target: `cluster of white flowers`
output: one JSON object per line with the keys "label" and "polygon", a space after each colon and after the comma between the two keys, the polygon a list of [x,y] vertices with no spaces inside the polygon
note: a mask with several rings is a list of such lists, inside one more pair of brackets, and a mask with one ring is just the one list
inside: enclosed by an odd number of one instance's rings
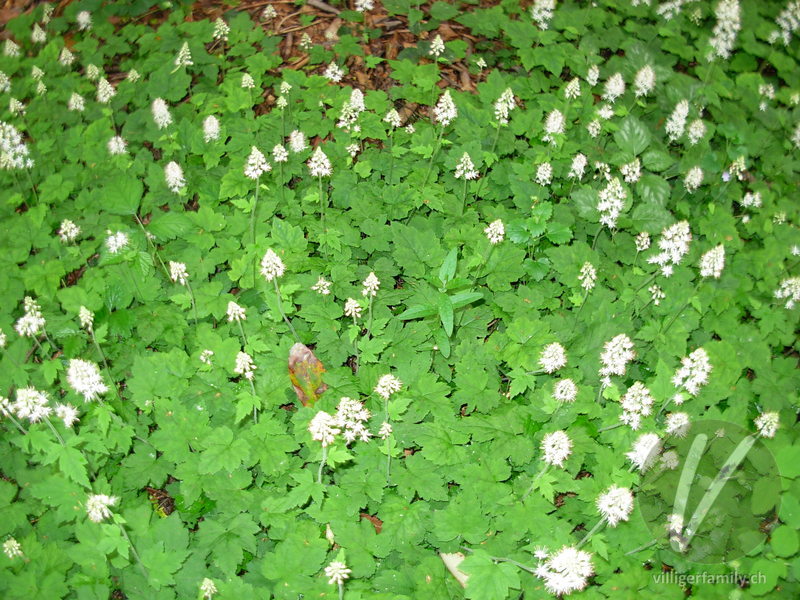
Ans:
{"label": "cluster of white flowers", "polygon": [[604,99],[612,103],[624,94],[626,87],[625,82],[621,74],[622,73],[615,73],[605,83],[603,98]]}
{"label": "cluster of white flowers", "polygon": [[362,296],[369,297],[375,297],[380,286],[380,281],[376,276],[374,272],[370,272],[369,274],[362,283]]}
{"label": "cluster of white flowers", "polygon": [[277,15],[277,11],[275,9],[273,5],[267,5],[261,13],[261,19],[267,21],[274,19]]}
{"label": "cluster of white flowers", "polygon": [[388,123],[391,127],[396,128],[400,127],[402,123],[400,115],[396,109],[392,108],[387,113],[383,119],[384,122]]}
{"label": "cluster of white flowers", "polygon": [[503,241],[505,233],[504,225],[501,219],[497,219],[488,225],[484,230],[484,232],[491,244],[497,244]]}
{"label": "cluster of white flowers", "polygon": [[120,136],[113,136],[108,140],[107,147],[108,151],[112,156],[117,155],[123,155],[127,153],[127,144],[125,140]]}
{"label": "cluster of white flowers", "polygon": [[779,426],[779,414],[776,412],[767,412],[759,415],[754,421],[754,423],[758,431],[759,435],[769,438],[773,438],[775,435]]}
{"label": "cluster of white flowers", "polygon": [[774,293],[775,297],[782,300],[786,298],[785,309],[792,309],[798,301],[800,303],[800,277],[790,277],[784,279],[780,282],[779,287]]}
{"label": "cluster of white flowers", "polygon": [[166,102],[161,98],[156,98],[151,105],[151,109],[154,121],[159,129],[162,129],[168,126],[172,123],[172,117]]}
{"label": "cluster of white flowers", "polygon": [[703,277],[707,277],[720,278],[725,262],[725,251],[724,246],[721,244],[706,252],[700,259],[700,275]]}
{"label": "cluster of white flowers", "polygon": [[660,238],[657,244],[661,251],[647,260],[651,264],[656,264],[660,266],[663,274],[668,277],[672,274],[674,266],[678,265],[689,250],[689,246],[692,238],[691,232],[687,221],[681,221],[663,230]]}
{"label": "cluster of white flowers", "polygon": [[579,153],[573,158],[570,170],[568,174],[568,178],[575,178],[579,180],[582,178],[586,167],[588,163],[587,157],[583,153]]}
{"label": "cluster of white flowers", "polygon": [[78,112],[82,112],[85,108],[85,101],[83,97],[79,94],[73,92],[70,97],[67,104],[68,110]]}
{"label": "cluster of white flowers", "polygon": [[46,392],[41,392],[31,387],[17,389],[16,394],[16,401],[8,407],[19,419],[26,419],[31,423],[36,423],[46,418],[52,413],[52,409],[48,403],[48,398]]}
{"label": "cluster of white flowers", "polygon": [[63,66],[70,66],[74,63],[75,59],[75,55],[70,51],[68,47],[64,46],[60,52],[58,62]]}
{"label": "cluster of white flowers", "polygon": [[665,420],[665,430],[667,434],[681,438],[686,436],[690,427],[690,419],[688,414],[684,412],[669,413]]}
{"label": "cluster of white flowers", "polygon": [[64,219],[61,223],[57,233],[63,243],[69,243],[75,240],[80,233],[81,229],[72,221],[68,219]]}
{"label": "cluster of white flowers", "polygon": [[85,69],[85,77],[91,81],[95,81],[100,78],[101,74],[100,69],[96,65],[92,64],[88,64]]}
{"label": "cluster of white flowers", "polygon": [[332,282],[327,280],[322,276],[320,276],[317,281],[312,287],[311,285],[311,289],[321,295],[329,295]]}
{"label": "cluster of white flowers", "polygon": [[516,106],[516,101],[513,92],[511,88],[506,88],[494,105],[494,111],[495,117],[501,125],[506,125],[508,122],[510,113]]}
{"label": "cluster of white flowers", "polygon": [[683,388],[691,395],[696,397],[701,387],[707,384],[709,375],[712,369],[707,352],[702,347],[697,349],[682,359],[681,366],[677,370],[672,379],[673,385],[677,388]]}
{"label": "cluster of white flowers", "polygon": [[631,450],[626,455],[633,465],[641,471],[639,472],[644,472],[652,466],[660,452],[662,447],[662,442],[658,435],[654,433],[642,433],[635,441]]}
{"label": "cluster of white flowers", "polygon": [[14,538],[10,536],[3,544],[3,550],[9,559],[14,559],[15,557],[19,557],[24,556],[21,547],[18,541]]}
{"label": "cluster of white flowers", "polygon": [[24,315],[18,319],[15,325],[15,330],[20,336],[27,337],[33,337],[39,334],[44,328],[46,321],[43,316],[39,304],[32,298],[27,295],[24,299]]}
{"label": "cluster of white flowers", "polygon": [[544,372],[550,374],[564,367],[567,363],[567,358],[566,351],[561,344],[555,342],[545,346],[540,355],[539,360],[539,365]]}
{"label": "cluster of white flowers", "polygon": [[556,3],[556,0],[534,0],[530,13],[532,19],[540,29],[545,30],[549,27],[549,24],[553,17]]}
{"label": "cluster of white flowers", "polygon": [[366,110],[365,101],[363,92],[357,88],[353,88],[349,99],[344,104],[342,108],[337,126],[338,127],[347,131],[358,131],[359,129],[356,122],[360,114]]}
{"label": "cluster of white flowers", "polygon": [[789,44],[793,35],[800,27],[800,0],[790,0],[783,10],[779,14],[775,21],[779,29],[773,32],[768,39],[772,44],[780,38],[785,46]]}
{"label": "cluster of white flowers", "polygon": [[686,132],[688,141],[690,145],[695,145],[706,135],[706,127],[704,123],[701,119],[694,119],[689,125]]}
{"label": "cluster of white flowers", "polygon": [[260,272],[268,282],[283,275],[285,268],[284,264],[280,257],[271,249],[268,249],[262,259]]}
{"label": "cluster of white flowers", "polygon": [[620,169],[626,183],[635,183],[641,178],[641,165],[640,161],[637,157],[635,160],[622,166]]}
{"label": "cluster of white flowers", "polygon": [[11,80],[5,72],[0,71],[0,93],[8,93],[11,89]]}
{"label": "cluster of white flowers", "polygon": [[545,122],[544,129],[545,134],[542,139],[546,142],[556,143],[556,140],[555,136],[565,133],[565,116],[557,109],[553,109],[548,115]]}
{"label": "cluster of white flowers", "polygon": [[257,180],[261,175],[270,171],[272,167],[267,161],[263,153],[256,147],[252,145],[251,151],[247,159],[244,170],[244,175],[250,179]]}
{"label": "cluster of white flowers", "polygon": [[[575,591],[583,590],[586,586],[588,578],[594,574],[594,570],[591,560],[591,554],[576,547],[565,546],[538,565],[535,571],[536,576],[542,579],[548,592],[557,596],[568,595]],[[547,556],[543,551],[540,556]]]}
{"label": "cluster of white flowers", "polygon": [[629,426],[634,431],[639,429],[641,425],[641,418],[648,416],[652,413],[652,407],[654,400],[649,389],[641,382],[637,381],[628,389],[621,399],[621,404],[623,411],[619,421]]}
{"label": "cluster of white flowers", "polygon": [[242,74],[241,83],[241,89],[254,89],[256,86],[255,81],[251,74],[246,72]]}
{"label": "cluster of white flowers", "polygon": [[440,97],[436,105],[433,110],[434,116],[434,121],[438,123],[443,127],[448,126],[458,115],[457,107],[453,101],[449,90],[446,90]]}
{"label": "cluster of white flowers", "polygon": [[182,169],[178,163],[174,161],[170,161],[165,167],[165,179],[167,187],[174,193],[180,193],[185,188],[186,183]]}
{"label": "cluster of white flowers", "polygon": [[3,55],[10,57],[16,57],[20,55],[20,46],[10,39],[6,39],[4,44],[3,51]]}
{"label": "cluster of white flowers", "polygon": [[595,268],[590,262],[585,262],[582,266],[578,278],[583,289],[587,290],[587,292],[594,288],[597,280],[597,273]]}
{"label": "cluster of white flowers", "polygon": [[341,585],[349,576],[352,570],[348,568],[345,563],[338,561],[332,561],[324,570],[325,576],[329,578],[328,583],[332,585],[336,584]]}
{"label": "cluster of white flowers", "polygon": [[393,430],[391,424],[387,422],[383,422],[378,432],[379,437],[384,440],[388,438],[392,434]]}
{"label": "cluster of white flowers", "polygon": [[573,402],[577,396],[578,390],[577,386],[572,379],[567,378],[558,381],[554,386],[553,397],[557,402],[568,403]]}
{"label": "cluster of white flowers", "polygon": [[335,440],[335,436],[342,431],[338,428],[336,419],[325,411],[319,411],[309,423],[308,430],[311,434],[313,440],[320,441],[323,447],[333,444]]}
{"label": "cluster of white flowers", "polygon": [[112,233],[111,231],[107,231],[108,236],[105,241],[106,249],[112,254],[116,254],[128,246],[129,242],[129,238],[126,233],[119,231]]}
{"label": "cluster of white flowers", "polygon": [[598,200],[597,209],[600,213],[600,223],[611,228],[615,227],[618,218],[624,206],[627,195],[619,179],[614,177],[603,190],[598,193]]}
{"label": "cluster of white flowers", "polygon": [[548,162],[538,165],[536,174],[535,179],[536,183],[542,186],[546,186],[550,184],[552,179],[553,171],[551,164]]}
{"label": "cluster of white flowers", "polygon": [[288,161],[288,152],[285,147],[281,144],[276,144],[272,150],[272,154],[273,160],[277,163],[283,163]]}
{"label": "cluster of white flowers", "polygon": [[257,368],[254,363],[252,357],[246,352],[241,351],[237,353],[235,361],[234,372],[235,374],[244,376],[246,379],[251,380],[254,378],[254,372]]}
{"label": "cluster of white flowers", "polygon": [[373,0],[355,0],[355,10],[362,13],[373,9],[374,8],[374,4]]}
{"label": "cluster of white flowers", "polygon": [[290,133],[289,138],[289,144],[290,148],[293,153],[297,153],[301,152],[307,148],[308,146],[305,134],[299,130],[295,130]]}
{"label": "cluster of white flowers", "polygon": [[335,62],[331,62],[324,71],[322,75],[324,77],[332,82],[337,83],[341,81],[344,75],[344,72]]}
{"label": "cluster of white flowers", "polygon": [[635,359],[634,345],[631,339],[625,334],[619,334],[604,345],[604,349],[600,358],[603,365],[599,370],[599,374],[603,381],[604,386],[610,385],[610,375],[617,375],[621,376],[626,374],[627,364]]}
{"label": "cluster of white flowers", "polygon": [[70,387],[77,393],[84,397],[84,402],[97,401],[99,397],[108,391],[108,387],[103,380],[98,365],[90,361],[79,359],[70,359],[67,375],[67,380]]}
{"label": "cluster of white flowers", "polygon": [[479,178],[479,173],[476,169],[468,153],[464,152],[457,165],[454,176],[457,179],[473,180]]}
{"label": "cluster of white flowers", "polygon": [[445,45],[441,35],[437,34],[434,38],[430,43],[428,53],[431,57],[437,58],[443,54],[445,50]]}
{"label": "cluster of white flowers", "polygon": [[192,66],[193,62],[190,49],[189,48],[188,42],[184,42],[180,48],[179,51],[174,60],[174,64],[176,69],[188,66]]}
{"label": "cluster of white flowers", "polygon": [[633,509],[634,498],[630,489],[613,485],[607,491],[598,497],[596,503],[598,510],[609,526],[614,527],[621,521],[627,521]]}
{"label": "cluster of white flowers", "polygon": [[344,308],[344,312],[345,316],[350,317],[354,319],[360,318],[362,312],[362,308],[358,301],[352,298],[348,298],[345,303]]}
{"label": "cluster of white flowers", "polygon": [[670,142],[676,141],[683,136],[689,111],[689,103],[686,99],[679,101],[671,114],[667,120],[665,127]]}
{"label": "cluster of white flowers", "polygon": [[715,10],[715,14],[717,22],[713,30],[713,37],[708,41],[712,48],[712,52],[708,59],[712,60],[715,56],[723,59],[727,59],[731,57],[738,33],[741,27],[739,0],[721,0]]}
{"label": "cluster of white flowers", "polygon": [[214,355],[213,351],[209,349],[204,349],[199,356],[199,360],[203,363],[207,365],[212,365],[212,359]]}
{"label": "cluster of white flowers", "polygon": [[169,269],[170,279],[180,285],[185,286],[188,281],[188,274],[186,264],[179,262],[169,261]]}
{"label": "cluster of white flowers", "polygon": [[116,505],[119,500],[119,497],[110,496],[103,494],[89,496],[86,503],[86,510],[90,520],[94,522],[99,523],[112,516],[109,507]]}
{"label": "cluster of white flowers", "polygon": [[339,428],[347,446],[357,439],[366,442],[372,437],[371,432],[364,426],[371,416],[370,411],[364,407],[363,402],[346,397],[342,397],[337,407],[337,412],[334,418],[335,426]]}
{"label": "cluster of white flowers", "polygon": [[214,21],[213,37],[215,40],[228,41],[228,36],[230,32],[230,28],[221,17]]}
{"label": "cluster of white flowers", "polygon": [[26,108],[24,104],[15,98],[10,98],[9,103],[9,112],[13,115],[24,115]]}
{"label": "cluster of white flowers", "polygon": [[699,188],[703,181],[704,175],[702,170],[699,166],[691,167],[684,178],[684,185],[687,192],[692,193]]}
{"label": "cluster of white flowers", "polygon": [[380,377],[374,389],[375,392],[385,400],[389,399],[391,395],[399,391],[402,387],[402,382],[394,376],[390,374],[387,374]]}
{"label": "cluster of white flowers", "polygon": [[79,421],[78,412],[77,408],[76,408],[70,404],[57,404],[55,408],[55,413],[58,418],[61,419],[66,428],[71,428],[75,422]]}
{"label": "cluster of white flowers", "polygon": [[651,299],[654,305],[658,306],[660,303],[666,296],[661,287],[655,284],[648,287],[648,291],[651,295]]}
{"label": "cluster of white flowers", "polygon": [[760,192],[746,192],[740,203],[743,207],[750,208],[760,208],[762,205],[762,198]]}
{"label": "cluster of white flowers", "polygon": [[94,316],[95,316],[93,312],[84,306],[81,306],[78,313],[79,321],[81,325],[86,331],[91,332],[93,328]]}
{"label": "cluster of white flowers", "polygon": [[226,314],[229,322],[237,321],[246,320],[246,310],[240,305],[233,301],[229,301],[228,306],[227,304]]}
{"label": "cluster of white flowers", "polygon": [[85,31],[91,29],[92,24],[92,20],[91,13],[85,10],[79,12],[76,16],[76,22],[78,25],[80,31]]}
{"label": "cluster of white flowers", "polygon": [[212,579],[204,578],[200,585],[200,590],[202,597],[206,600],[210,600],[213,596],[218,591],[216,586]]}
{"label": "cluster of white flowers", "polygon": [[579,98],[581,94],[580,80],[578,77],[574,77],[564,88],[564,94],[567,99],[570,100]]}
{"label": "cluster of white flowers", "polygon": [[547,464],[560,467],[564,467],[564,463],[571,453],[572,447],[572,442],[568,435],[562,430],[558,430],[547,434],[542,438],[541,449],[543,453],[543,459]]}
{"label": "cluster of white flowers", "polygon": [[214,115],[210,115],[203,120],[203,130],[204,140],[206,143],[218,140],[220,136],[220,124],[218,119]]}
{"label": "cluster of white flowers", "polygon": [[651,241],[650,236],[648,232],[640,232],[635,239],[635,243],[637,252],[641,252],[648,249],[650,247]]}
{"label": "cluster of white flowers", "polygon": [[29,156],[29,151],[28,147],[23,140],[19,131],[13,125],[0,120],[0,169],[5,170],[13,170],[33,167],[33,161]]}
{"label": "cluster of white flowers", "polygon": [[34,43],[44,43],[46,40],[46,34],[44,30],[40,27],[38,23],[34,23],[31,34],[31,41]]}
{"label": "cluster of white flowers", "polygon": [[315,177],[331,176],[332,171],[332,166],[327,156],[322,150],[321,146],[317,146],[307,164],[310,174]]}
{"label": "cluster of white flowers", "polygon": [[650,64],[643,66],[636,74],[634,81],[634,89],[635,97],[637,98],[649,95],[655,86],[656,79],[655,72]]}

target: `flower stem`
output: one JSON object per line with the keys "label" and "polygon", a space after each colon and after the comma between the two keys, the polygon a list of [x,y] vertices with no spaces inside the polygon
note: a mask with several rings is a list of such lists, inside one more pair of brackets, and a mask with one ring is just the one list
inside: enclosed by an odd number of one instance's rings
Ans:
{"label": "flower stem", "polygon": [[344,586],[342,581],[338,581],[338,590],[339,600],[343,600],[344,596]]}
{"label": "flower stem", "polygon": [[61,436],[57,431],[47,416],[46,417],[45,415],[44,420],[47,424],[59,442],[62,446],[65,446],[65,442]]}
{"label": "flower stem", "polygon": [[521,500],[525,500],[533,491],[540,477],[544,475],[548,471],[550,464],[546,462],[544,465],[535,476],[530,486],[523,496]]}
{"label": "flower stem", "polygon": [[[486,174],[488,170],[488,165],[485,163],[482,169],[478,186],[475,192],[476,198],[479,194]],[[494,154],[499,139],[500,129],[500,125],[497,123],[494,139],[491,147],[490,154]]]}
{"label": "flower stem", "polygon": [[[254,397],[258,397],[257,396],[253,381],[251,378],[247,378],[250,385],[252,394]],[[253,414],[254,424],[257,424],[258,420],[257,413],[257,407],[253,406]]]}
{"label": "flower stem", "polygon": [[393,166],[394,162],[393,151],[394,141],[393,143],[393,138],[394,128],[389,133],[389,161],[390,159],[388,184],[392,186],[393,174]]}
{"label": "flower stem", "polygon": [[697,292],[701,284],[702,280],[698,280],[698,281],[692,294],[688,297],[686,301],[682,306],[673,316],[663,331],[664,335],[668,331],[680,315],[689,305],[692,299]]}
{"label": "flower stem", "polygon": [[[525,571],[530,573],[535,574],[536,570],[535,568],[528,566],[513,559],[503,557],[489,556],[489,559],[495,562],[505,562],[513,565]],[[473,549],[466,547],[462,546],[461,549],[471,553],[473,552]]]}
{"label": "flower stem", "polygon": [[423,194],[428,181],[431,174],[433,162],[439,150],[443,136],[444,130],[443,125],[440,129],[439,134],[437,138],[433,152],[429,161],[428,168],[427,167],[425,178],[421,187]]}
{"label": "flower stem", "polygon": [[322,456],[318,470],[317,479],[317,483],[322,484],[322,479],[323,469],[325,464],[327,460],[328,450],[327,446],[322,446]]}
{"label": "flower stem", "polygon": [[251,212],[250,225],[251,241],[254,246],[255,244],[255,219],[256,215],[259,192],[260,186],[260,176],[256,180],[255,198],[253,207]]}
{"label": "flower stem", "polygon": [[[358,335],[357,333],[354,339],[355,359],[356,373],[360,365],[359,351],[358,344]],[[353,322],[355,327],[358,327],[355,315],[353,317]],[[359,330],[360,333],[360,327]]]}
{"label": "flower stem", "polygon": [[633,555],[654,545],[657,544],[657,540],[654,539],[630,551],[625,553],[625,556]]}
{"label": "flower stem", "polygon": [[577,545],[577,549],[578,548],[582,547],[598,530],[602,528],[605,523],[605,519],[601,518]]}
{"label": "flower stem", "polygon": [[321,214],[321,223],[323,234],[327,232],[326,226],[325,213],[325,208],[327,198],[323,198],[322,176],[318,176],[319,191],[319,195]]}
{"label": "flower stem", "polygon": [[277,299],[277,303],[279,311],[284,320],[291,331],[293,335],[297,342],[301,342],[300,341],[299,337],[284,311],[282,306],[281,295],[279,287],[276,279],[273,279]]}
{"label": "flower stem", "polygon": [[243,344],[246,348],[248,341],[245,333],[240,319],[236,319],[243,339]]}
{"label": "flower stem", "polygon": [[137,214],[134,214],[135,219],[139,225],[142,230],[149,245],[152,249],[155,256],[158,260],[162,267],[168,279],[170,277],[169,272],[166,265],[162,259],[159,253],[157,248],[145,229],[144,225],[140,219]]}
{"label": "flower stem", "polygon": [[592,250],[594,250],[596,246],[599,236],[603,229],[603,225],[601,223],[594,237],[592,245]]}
{"label": "flower stem", "polygon": [[148,574],[135,547],[130,538],[122,523],[116,522],[121,532],[129,544],[131,551],[139,566],[146,580],[148,578]]}
{"label": "flower stem", "polygon": [[371,337],[371,333],[373,322],[373,297],[374,296],[370,295],[368,307],[368,318],[369,318],[368,322],[367,333],[368,338]]}
{"label": "flower stem", "polygon": [[198,321],[198,315],[195,298],[190,282],[187,277],[186,283],[187,289],[189,292],[193,310],[195,326],[197,325]]}
{"label": "flower stem", "polygon": [[13,422],[13,423],[17,428],[23,435],[27,435],[29,433],[14,416],[9,412],[8,414],[4,414],[3,417],[4,416]]}

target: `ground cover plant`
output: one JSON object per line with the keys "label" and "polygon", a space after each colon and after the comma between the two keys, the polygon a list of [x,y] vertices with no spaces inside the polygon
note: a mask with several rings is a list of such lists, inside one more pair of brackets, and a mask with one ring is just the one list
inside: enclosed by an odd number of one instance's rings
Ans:
{"label": "ground cover plant", "polygon": [[743,0],[462,1],[247,2],[215,5],[85,2],[38,5],[5,25],[0,60],[0,543],[0,597],[10,599],[336,598],[345,599],[664,598],[796,597],[799,593],[800,451],[797,441],[800,133],[799,3]]}

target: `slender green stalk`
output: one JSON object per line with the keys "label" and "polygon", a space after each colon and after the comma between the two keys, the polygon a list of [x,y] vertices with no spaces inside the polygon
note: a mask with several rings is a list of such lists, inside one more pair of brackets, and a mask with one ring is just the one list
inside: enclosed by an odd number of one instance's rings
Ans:
{"label": "slender green stalk", "polygon": [[464,211],[466,207],[467,184],[467,179],[468,178],[464,177],[463,186],[462,199],[461,210],[461,214],[458,216],[463,216]]}
{"label": "slender green stalk", "polygon": [[343,600],[344,598],[344,585],[342,581],[338,582],[338,592],[339,600]]}
{"label": "slender green stalk", "polygon": [[633,555],[654,545],[657,544],[657,540],[654,539],[632,550],[625,553],[625,556]]}
{"label": "slender green stalk", "polygon": [[[536,573],[536,569],[532,567],[526,565],[515,560],[505,557],[489,556],[490,560],[497,562],[505,562],[513,565],[527,572],[534,574]],[[460,548],[471,553],[474,551],[473,549],[463,546]]]}
{"label": "slender green stalk", "polygon": [[693,292],[687,299],[680,309],[675,313],[663,331],[664,335],[668,331],[680,315],[689,305],[692,299],[697,292],[702,281],[702,279],[697,281],[697,283]]}
{"label": "slender green stalk", "polygon": [[322,456],[318,470],[317,479],[317,483],[322,484],[322,479],[323,469],[325,464],[327,460],[328,450],[327,446],[323,445],[322,448]]}
{"label": "slender green stalk", "polygon": [[592,250],[594,250],[596,246],[599,236],[603,229],[603,225],[601,223],[594,237],[592,245]]}
{"label": "slender green stalk", "polygon": [[119,528],[121,532],[129,544],[131,551],[139,566],[146,580],[148,578],[148,574],[135,547],[130,538],[122,523],[115,521]]}
{"label": "slender green stalk", "polygon": [[[358,333],[360,333],[360,327],[354,339],[355,359],[356,373],[360,365],[359,351],[358,344]],[[355,314],[353,320],[354,326],[358,327]]]}
{"label": "slender green stalk", "polygon": [[194,316],[194,320],[196,326],[198,322],[198,315],[195,298],[190,282],[189,282],[188,277],[186,281],[186,286],[189,293],[192,305]]}
{"label": "slender green stalk", "polygon": [[439,150],[443,136],[444,131],[444,127],[441,127],[435,145],[433,152],[429,161],[428,168],[427,167],[425,178],[421,187],[423,192],[424,192],[426,186],[429,178],[431,174],[433,162]]}
{"label": "slender green stalk", "polygon": [[122,403],[122,399],[115,381],[111,373],[109,365],[107,359],[94,334],[94,330],[90,328],[89,332],[91,339],[103,362],[106,373],[113,388],[118,400]]}
{"label": "slender green stalk", "polygon": [[373,324],[373,297],[371,294],[369,298],[368,311],[368,323],[367,334],[368,338],[372,337],[371,332]]}
{"label": "slender green stalk", "polygon": [[527,491],[523,495],[521,500],[525,500],[533,491],[538,481],[548,470],[550,466],[549,462],[544,464],[544,465],[534,477],[532,482]]}
{"label": "slender green stalk", "polygon": [[260,177],[256,179],[255,199],[254,204],[251,212],[250,225],[251,241],[254,246],[256,241],[255,236],[255,222],[257,207],[259,193],[260,183]]}
{"label": "slender green stalk", "polygon": [[65,442],[61,436],[55,428],[49,418],[50,417],[44,416],[44,420],[47,424],[59,442],[62,446],[65,446]]}
{"label": "slender green stalk", "polygon": [[23,435],[27,435],[29,433],[14,416],[10,412],[2,416],[9,419],[17,428]]}
{"label": "slender green stalk", "polygon": [[[476,198],[480,194],[482,185],[488,170],[488,165],[484,163],[481,173],[479,181],[477,188],[475,192]],[[499,138],[501,126],[497,123],[496,128],[495,135],[493,141],[490,152],[493,155],[495,151]]]}
{"label": "slender green stalk", "polygon": [[318,175],[319,191],[319,195],[321,215],[321,224],[323,233],[327,232],[325,216],[325,211],[327,200],[327,198],[323,198],[323,194],[322,177]]}
{"label": "slender green stalk", "polygon": [[599,429],[598,432],[599,433],[616,429],[622,426],[623,424],[622,422],[618,422],[618,423]]}
{"label": "slender green stalk", "polygon": [[242,325],[241,320],[237,319],[237,321],[243,340],[243,344],[246,348],[248,341]]}
{"label": "slender green stalk", "polygon": [[278,285],[277,278],[273,279],[277,300],[278,309],[282,317],[292,333],[297,342],[300,342],[300,339],[296,331],[286,315],[282,306],[281,293]]}
{"label": "slender green stalk", "polygon": [[39,203],[39,199],[35,184],[34,184],[30,173],[30,169],[26,168],[25,171],[29,180],[34,196],[37,206]]}
{"label": "slender green stalk", "polygon": [[[253,381],[250,377],[248,380],[250,384],[252,394],[254,397],[258,397],[257,396]],[[253,410],[253,414],[254,424],[257,424],[258,420],[257,413],[257,407],[254,406]]]}
{"label": "slender green stalk", "polygon": [[394,144],[393,139],[394,129],[389,131],[389,161],[390,159],[388,184],[392,186],[393,180],[393,167],[394,163],[393,150]]}
{"label": "slender green stalk", "polygon": [[279,179],[280,177],[279,185],[281,196],[281,203],[282,207],[286,207],[285,198],[284,183],[283,162],[278,163],[279,173]]}
{"label": "slender green stalk", "polygon": [[593,527],[584,537],[578,544],[577,547],[578,548],[582,547],[593,535],[603,527],[606,521],[604,518],[601,518]]}
{"label": "slender green stalk", "polygon": [[162,259],[158,250],[153,241],[150,237],[138,215],[134,214],[135,219],[139,225],[142,230],[147,241],[159,263],[160,263],[168,279],[170,276],[169,271],[166,265]]}

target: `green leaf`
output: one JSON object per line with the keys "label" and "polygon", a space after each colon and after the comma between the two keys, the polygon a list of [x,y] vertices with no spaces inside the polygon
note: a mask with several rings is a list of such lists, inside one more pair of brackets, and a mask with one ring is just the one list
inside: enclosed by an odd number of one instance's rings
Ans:
{"label": "green leaf", "polygon": [[453,329],[453,319],[454,321],[453,305],[450,298],[446,295],[442,294],[439,299],[438,309],[441,322],[448,337],[452,335]]}
{"label": "green leaf", "polygon": [[469,575],[466,588],[466,597],[475,600],[504,600],[508,597],[509,589],[519,589],[520,583],[517,568],[507,563],[495,563],[484,550],[475,550],[460,564],[459,569]]}
{"label": "green leaf", "polygon": [[401,320],[409,320],[436,315],[437,313],[437,308],[432,306],[424,305],[416,305],[409,308],[398,316],[397,318]]}
{"label": "green leaf", "polygon": [[456,271],[458,251],[457,248],[452,248],[445,258],[439,271],[439,279],[444,287],[449,281],[453,279]]}
{"label": "green leaf", "polygon": [[451,295],[450,298],[453,308],[456,309],[473,303],[483,299],[484,297],[482,293],[469,291],[470,292],[461,292]]}
{"label": "green leaf", "polygon": [[637,156],[643,152],[649,145],[651,141],[651,135],[648,129],[635,117],[631,115],[626,118],[619,130],[614,133],[614,137],[618,147],[627,154],[633,157]]}
{"label": "green leaf", "polygon": [[131,215],[138,211],[139,205],[143,192],[143,185],[141,181],[135,177],[124,175],[120,175],[111,179],[106,185],[103,190],[103,209],[113,214],[122,215]]}

